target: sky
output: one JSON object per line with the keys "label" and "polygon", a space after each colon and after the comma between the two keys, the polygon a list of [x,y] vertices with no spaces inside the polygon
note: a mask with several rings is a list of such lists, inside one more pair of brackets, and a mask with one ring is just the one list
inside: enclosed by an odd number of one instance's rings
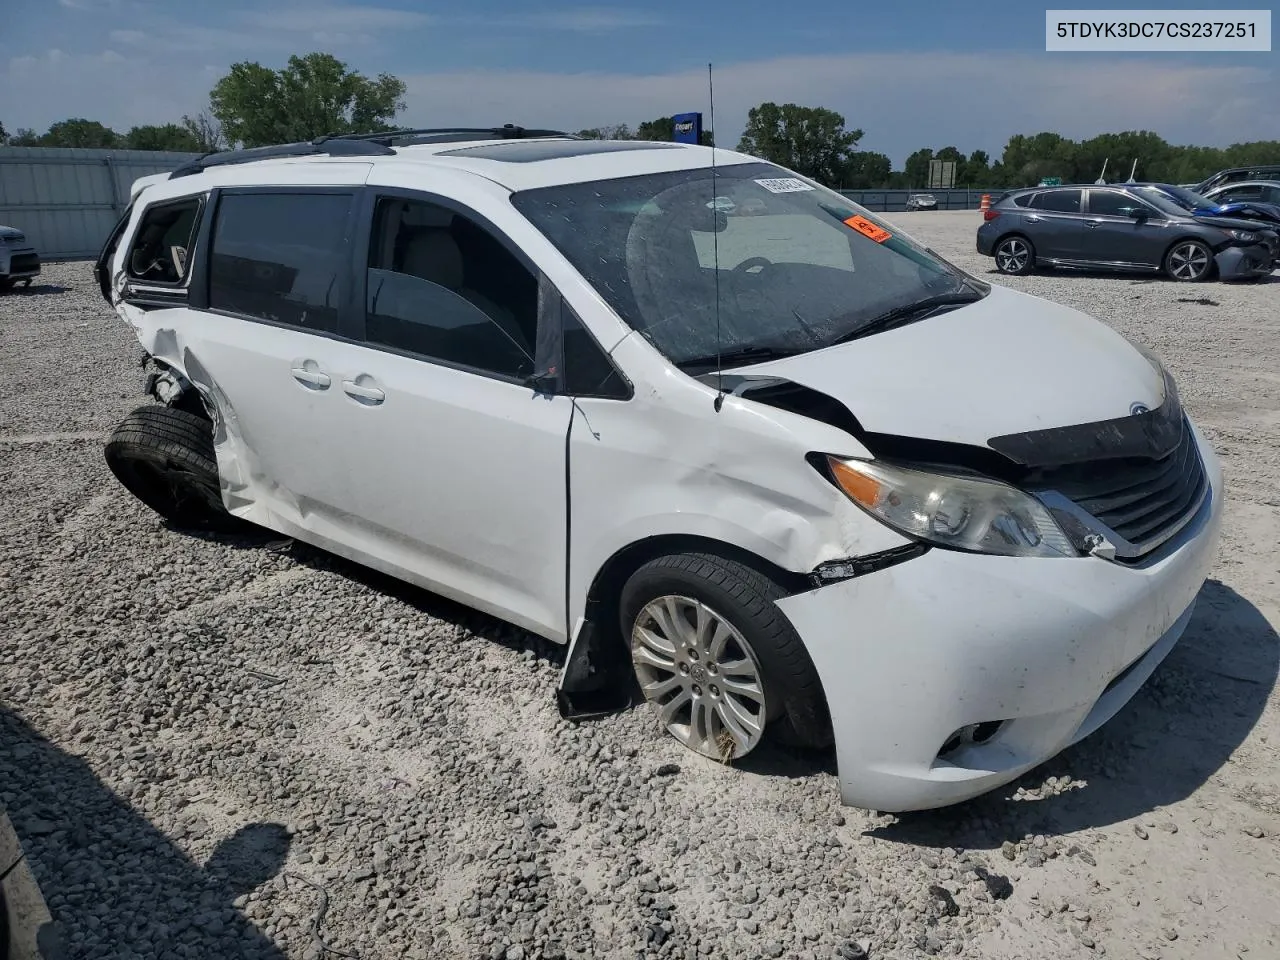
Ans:
{"label": "sky", "polygon": [[[767,100],[831,108],[845,116],[847,128],[864,130],[860,148],[887,153],[897,167],[918,147],[982,149],[997,157],[1011,134],[1051,130],[1076,139],[1127,129],[1153,130],[1172,142],[1221,146],[1240,141],[1280,138],[1280,53],[1129,54],[1045,52],[1045,6],[983,0],[884,3],[865,0],[635,0],[630,4],[562,5],[553,0],[312,0],[0,0],[0,122],[11,132],[77,116],[117,128],[174,121],[207,105],[209,89],[231,64],[249,59],[277,69],[294,53],[329,51],[366,75],[392,73],[407,82],[407,108],[396,121],[421,126],[516,124],[570,130],[699,110],[711,128],[706,65],[712,63],[719,143],[735,147],[750,107]],[[1211,6],[1162,0],[1161,9]]]}

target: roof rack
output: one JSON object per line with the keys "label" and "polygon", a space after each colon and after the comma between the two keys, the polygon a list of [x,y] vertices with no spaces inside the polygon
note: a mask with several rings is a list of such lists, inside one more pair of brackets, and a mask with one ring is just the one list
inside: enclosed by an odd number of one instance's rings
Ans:
{"label": "roof rack", "polygon": [[388,145],[377,142],[322,137],[312,141],[215,152],[204,155],[179,167],[170,173],[169,179],[196,174],[211,167],[252,162],[268,159],[297,156],[319,155],[342,156],[366,156],[393,155],[395,151]]}
{"label": "roof rack", "polygon": [[317,155],[342,156],[381,156],[394,155],[393,142],[399,145],[477,140],[561,137],[572,139],[582,138],[561,131],[525,128],[509,123],[501,127],[479,128],[454,127],[409,129],[359,134],[326,135],[308,141],[208,153],[170,172],[169,179],[197,174],[210,167],[253,162],[261,160],[287,157]]}
{"label": "roof rack", "polygon": [[463,127],[419,128],[360,134],[349,134],[320,138],[320,142],[331,142],[335,140],[367,142],[389,146],[393,143],[407,145],[436,142],[440,143],[479,140],[544,138],[555,137],[574,139],[581,138],[563,131],[522,127],[508,123],[500,127],[474,128]]}

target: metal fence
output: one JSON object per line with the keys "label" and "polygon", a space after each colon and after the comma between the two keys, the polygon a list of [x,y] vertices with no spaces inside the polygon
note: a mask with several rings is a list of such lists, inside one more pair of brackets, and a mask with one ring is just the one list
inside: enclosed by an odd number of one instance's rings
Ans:
{"label": "metal fence", "polygon": [[138,177],[172,170],[197,154],[125,150],[19,147],[0,147],[0,223],[23,230],[45,260],[70,260],[96,257],[115,222],[128,204],[131,184]]}
{"label": "metal fence", "polygon": [[879,212],[905,212],[907,199],[914,194],[926,193],[936,198],[938,210],[975,210],[979,208],[983,194],[989,195],[993,203],[1007,188],[978,188],[974,187],[942,190],[841,190],[840,193],[869,210]]}

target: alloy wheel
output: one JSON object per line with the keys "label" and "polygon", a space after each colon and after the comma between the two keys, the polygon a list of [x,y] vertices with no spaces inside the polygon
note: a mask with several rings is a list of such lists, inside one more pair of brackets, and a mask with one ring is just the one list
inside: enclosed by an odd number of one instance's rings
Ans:
{"label": "alloy wheel", "polygon": [[638,681],[646,698],[657,707],[661,723],[673,737],[699,754],[725,762],[748,753],[762,740],[767,716],[762,673],[754,653],[741,633],[706,604],[684,596],[667,595],[656,598],[644,606],[634,622],[631,639],[632,659]]}
{"label": "alloy wheel", "polygon": [[1029,246],[1023,241],[1015,238],[1002,243],[996,253],[997,264],[1004,273],[1017,273],[1022,271],[1026,268],[1030,254]]}
{"label": "alloy wheel", "polygon": [[1191,281],[1199,279],[1207,272],[1209,265],[1209,255],[1200,245],[1193,243],[1185,243],[1179,245],[1172,250],[1169,256],[1169,271],[1176,279]]}

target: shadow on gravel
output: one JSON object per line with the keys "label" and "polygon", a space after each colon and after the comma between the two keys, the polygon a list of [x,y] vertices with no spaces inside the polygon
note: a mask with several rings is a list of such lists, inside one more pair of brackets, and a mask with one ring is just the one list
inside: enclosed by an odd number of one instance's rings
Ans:
{"label": "shadow on gravel", "polygon": [[380,593],[393,597],[425,615],[442,621],[454,627],[460,635],[471,634],[481,639],[517,652],[532,651],[535,657],[558,669],[563,666],[566,652],[564,647],[530,633],[519,627],[394,577],[297,541],[291,541],[292,546],[286,550],[298,562],[314,569],[336,574]]}
{"label": "shadow on gravel", "polygon": [[281,824],[250,824],[220,843],[204,867],[194,862],[123,799],[100,782],[85,762],[58,749],[7,707],[0,704],[0,798],[23,845],[28,862],[51,913],[61,950],[46,960],[97,957],[224,957],[282,960],[285,955],[232,906],[232,900],[270,880],[282,867],[291,841]]}
{"label": "shadow on gravel", "polygon": [[[894,823],[868,831],[868,835],[912,844],[988,849],[1031,835],[1053,836],[1122,822],[1187,798],[1217,772],[1249,735],[1265,708],[1280,671],[1280,637],[1252,603],[1218,581],[1209,580],[1202,589],[1195,614],[1180,642],[1130,703],[1096,733],[1008,786],[963,804],[941,810],[899,815]],[[1019,786],[1035,791],[1051,776],[1070,776],[1075,783],[1059,794],[1048,790],[1043,798],[1012,799]]]}
{"label": "shadow on gravel", "polygon": [[4,296],[14,297],[50,295],[68,292],[72,288],[56,284],[33,284],[29,287],[17,286],[4,293]]}

